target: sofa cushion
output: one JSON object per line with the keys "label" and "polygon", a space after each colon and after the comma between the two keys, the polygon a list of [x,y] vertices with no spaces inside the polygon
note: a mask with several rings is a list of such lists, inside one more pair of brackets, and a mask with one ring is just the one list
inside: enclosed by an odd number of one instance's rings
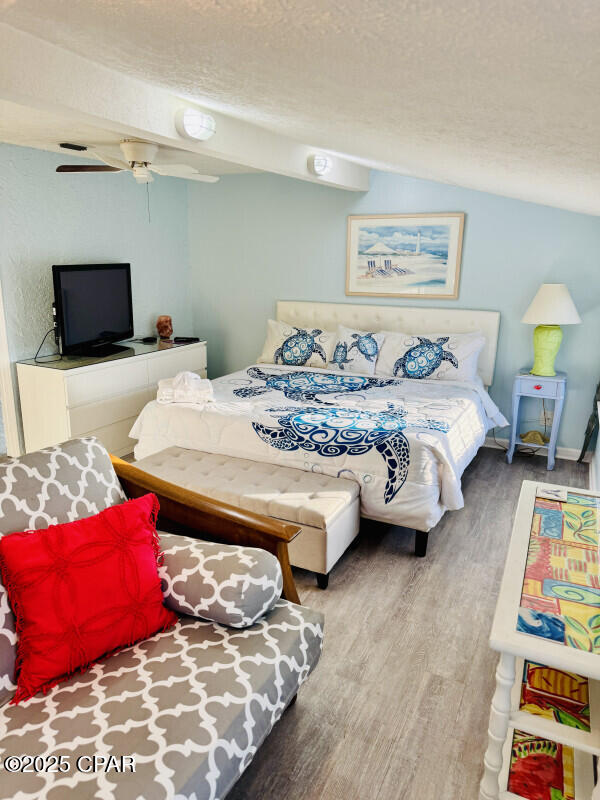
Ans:
{"label": "sofa cushion", "polygon": [[171,447],[135,462],[135,466],[172,483],[247,510],[282,520],[325,530],[352,502],[359,495],[360,487],[355,481],[268,463],[175,447]]}
{"label": "sofa cushion", "polygon": [[13,533],[0,538],[0,569],[17,621],[17,691],[11,702],[18,703],[57,684],[77,670],[83,671],[100,658],[168,628],[177,623],[177,615],[164,607],[158,571],[159,543],[156,531],[158,500],[153,493],[104,510],[95,516],[40,530]]}
{"label": "sofa cushion", "polygon": [[[104,447],[93,437],[77,439],[17,458],[7,458],[0,461],[0,534],[29,529],[42,528],[95,514],[112,505],[124,502],[126,498]],[[15,691],[14,676],[16,652],[15,622],[4,587],[0,580],[0,704],[6,702]]]}
{"label": "sofa cushion", "polygon": [[[11,774],[3,770],[0,785],[0,800],[33,798],[91,800],[98,797],[115,800],[185,798],[212,800],[224,797],[249,764],[255,752],[320,658],[323,618],[320,613],[280,600],[269,614],[250,628],[236,630],[185,616],[172,630],[155,636],[124,651],[57,686],[47,696],[37,696],[19,705],[0,708],[0,760],[9,755],[68,755],[71,763],[70,771]],[[76,758],[95,754],[134,755],[136,772],[77,772]]]}
{"label": "sofa cushion", "polygon": [[163,581],[163,593],[167,607],[181,614],[186,614],[238,628],[247,627],[272,609],[281,596],[282,588],[282,573],[277,557],[262,549],[214,543],[159,531],[163,562],[158,572]]}

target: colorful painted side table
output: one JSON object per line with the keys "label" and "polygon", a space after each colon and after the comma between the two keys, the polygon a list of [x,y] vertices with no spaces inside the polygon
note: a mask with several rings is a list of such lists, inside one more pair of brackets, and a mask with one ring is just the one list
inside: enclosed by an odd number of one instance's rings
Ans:
{"label": "colorful painted side table", "polygon": [[[495,692],[492,700],[483,775],[480,786],[480,800],[547,797],[568,800],[600,800],[600,785],[594,788],[592,755],[600,755],[600,493],[526,481],[522,487],[490,638],[491,647],[500,652]],[[538,787],[540,768],[551,786]],[[528,761],[535,773],[525,775]]]}
{"label": "colorful painted side table", "polygon": [[512,421],[510,442],[507,454],[507,463],[512,463],[515,447],[525,443],[519,442],[520,422],[520,403],[522,397],[534,397],[541,399],[554,401],[554,412],[549,445],[535,445],[536,449],[547,449],[548,463],[547,469],[552,470],[555,465],[555,458],[557,439],[565,396],[567,377],[565,372],[559,372],[553,377],[539,377],[531,374],[528,369],[524,368],[517,373],[514,380],[512,398]]}

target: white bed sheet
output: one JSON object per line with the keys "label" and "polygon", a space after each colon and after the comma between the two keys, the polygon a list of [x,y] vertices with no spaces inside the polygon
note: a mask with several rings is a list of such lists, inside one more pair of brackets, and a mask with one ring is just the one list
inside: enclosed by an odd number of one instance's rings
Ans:
{"label": "white bed sheet", "polygon": [[150,402],[142,411],[129,435],[139,441],[135,448],[136,460],[173,446],[279,464],[351,479],[359,483],[361,490],[361,514],[369,518],[426,531],[435,526],[445,511],[462,508],[461,475],[484,441],[489,428],[508,424],[479,381],[475,383],[382,378],[297,367],[293,368],[259,364],[212,381],[215,400],[204,406]]}

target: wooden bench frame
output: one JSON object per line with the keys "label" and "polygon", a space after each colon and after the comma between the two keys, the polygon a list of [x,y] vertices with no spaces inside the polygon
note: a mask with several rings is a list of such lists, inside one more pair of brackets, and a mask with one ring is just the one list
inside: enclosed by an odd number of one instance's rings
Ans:
{"label": "wooden bench frame", "polygon": [[283,598],[294,603],[300,604],[289,560],[288,545],[301,531],[300,527],[290,523],[286,523],[232,506],[160,479],[111,454],[111,461],[126,495],[131,499],[149,492],[156,494],[160,503],[159,528],[206,540],[265,549],[277,557],[281,567],[283,579]]}

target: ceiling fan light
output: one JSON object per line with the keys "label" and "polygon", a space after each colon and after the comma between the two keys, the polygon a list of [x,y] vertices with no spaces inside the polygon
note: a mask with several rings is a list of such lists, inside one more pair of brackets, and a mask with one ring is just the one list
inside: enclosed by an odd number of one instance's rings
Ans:
{"label": "ceiling fan light", "polygon": [[318,177],[322,177],[330,171],[332,167],[332,161],[327,155],[320,153],[310,154],[307,161],[307,165],[310,172]]}
{"label": "ceiling fan light", "polygon": [[216,131],[216,121],[211,115],[194,108],[190,107],[181,109],[176,113],[175,120],[175,126],[180,136],[191,139],[203,141],[212,137]]}
{"label": "ceiling fan light", "polygon": [[137,183],[141,184],[145,184],[153,181],[153,177],[150,171],[147,167],[141,166],[134,166],[132,171],[135,179]]}

